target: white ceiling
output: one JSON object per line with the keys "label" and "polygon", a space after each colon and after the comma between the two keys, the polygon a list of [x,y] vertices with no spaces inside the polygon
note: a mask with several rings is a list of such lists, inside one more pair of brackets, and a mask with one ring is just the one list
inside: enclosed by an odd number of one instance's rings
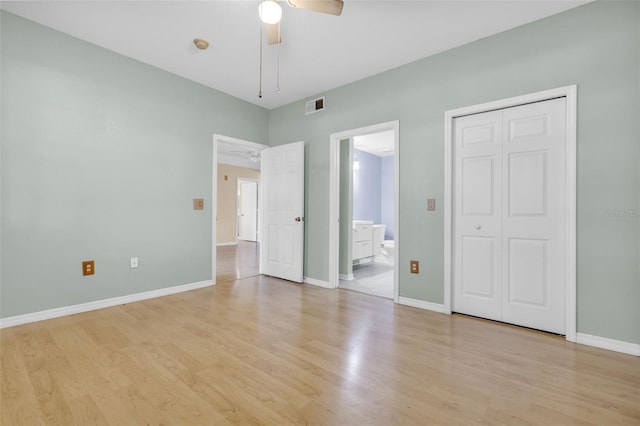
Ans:
{"label": "white ceiling", "polygon": [[259,170],[261,169],[261,152],[266,146],[245,141],[240,141],[236,139],[222,137],[218,139],[217,150],[217,161],[218,163]]}
{"label": "white ceiling", "polygon": [[354,148],[381,157],[390,156],[394,154],[394,131],[392,130],[360,136],[353,137],[353,144]]}
{"label": "white ceiling", "polygon": [[[280,48],[280,94],[276,93],[277,46],[264,46],[263,99],[258,99],[259,79],[259,24],[257,16],[258,0],[204,1],[86,1],[1,1],[0,8],[79,38],[269,109],[275,108],[437,53],[586,3],[591,0],[504,0],[500,1],[468,0],[437,1],[433,0],[389,1],[345,0],[343,14],[339,17],[290,8],[283,1],[282,36],[283,42]],[[192,43],[193,38],[206,38],[211,44],[207,51],[199,51]]]}

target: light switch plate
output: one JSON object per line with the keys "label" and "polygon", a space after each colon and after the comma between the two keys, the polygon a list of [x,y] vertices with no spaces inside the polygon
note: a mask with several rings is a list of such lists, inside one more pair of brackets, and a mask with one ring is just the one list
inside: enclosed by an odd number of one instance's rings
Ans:
{"label": "light switch plate", "polygon": [[138,268],[138,258],[136,257],[131,257],[130,260],[130,265],[131,269]]}
{"label": "light switch plate", "polygon": [[410,260],[410,273],[414,274],[418,274],[419,272],[419,261],[415,260]]}
{"label": "light switch plate", "polygon": [[435,211],[436,209],[436,200],[435,198],[431,198],[427,200],[427,210],[430,211]]}

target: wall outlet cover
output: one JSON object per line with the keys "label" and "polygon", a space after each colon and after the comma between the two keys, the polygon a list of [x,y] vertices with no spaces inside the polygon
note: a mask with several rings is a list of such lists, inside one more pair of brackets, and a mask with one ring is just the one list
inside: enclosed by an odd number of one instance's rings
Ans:
{"label": "wall outlet cover", "polygon": [[94,275],[95,271],[95,267],[93,259],[88,261],[83,261],[82,264],[82,268],[83,276]]}

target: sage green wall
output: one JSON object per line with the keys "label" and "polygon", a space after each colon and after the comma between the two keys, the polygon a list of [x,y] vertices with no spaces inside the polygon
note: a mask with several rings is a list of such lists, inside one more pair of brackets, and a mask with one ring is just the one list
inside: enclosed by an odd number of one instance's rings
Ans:
{"label": "sage green wall", "polygon": [[[302,140],[306,141],[309,153],[307,192],[305,275],[327,281],[328,224],[329,134],[392,120],[400,120],[399,178],[400,182],[400,236],[399,259],[401,296],[443,304],[443,152],[444,114],[447,110],[573,84],[578,84],[577,293],[578,331],[629,342],[640,342],[640,276],[639,265],[640,221],[638,217],[640,185],[638,170],[640,166],[639,94],[640,6],[639,2],[595,2],[327,92],[325,111],[305,116],[303,101],[270,111],[270,140],[272,145]],[[408,274],[409,259],[418,259],[422,265],[420,275]],[[625,209],[636,213],[621,217],[607,217],[607,209]],[[425,211],[428,197],[436,197],[440,207],[435,213]]]}
{"label": "sage green wall", "polygon": [[352,170],[353,154],[352,143],[350,139],[340,140],[340,222],[339,273],[345,275],[350,275],[353,271],[352,261],[353,215],[353,174]]}
{"label": "sage green wall", "polygon": [[[2,193],[0,314],[3,318],[26,313],[211,279],[212,183],[212,134],[217,133],[262,143],[268,143],[268,111],[248,103],[4,12],[0,12],[1,36],[1,139]],[[95,276],[81,277],[81,261],[95,259]],[[191,210],[194,197],[205,198],[205,211]],[[140,268],[132,270],[128,267],[130,256],[139,256]]]}

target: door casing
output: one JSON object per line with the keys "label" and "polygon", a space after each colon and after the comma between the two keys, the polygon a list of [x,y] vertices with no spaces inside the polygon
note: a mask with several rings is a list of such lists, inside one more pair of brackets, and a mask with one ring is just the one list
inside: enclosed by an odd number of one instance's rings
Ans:
{"label": "door casing", "polygon": [[453,149],[454,145],[453,136],[453,120],[458,117],[501,109],[563,97],[566,98],[566,186],[565,194],[566,208],[565,216],[566,226],[565,239],[566,255],[565,276],[566,292],[565,296],[566,334],[566,340],[576,342],[576,324],[576,176],[577,112],[577,85],[572,85],[491,102],[445,111],[445,137],[444,168],[445,172],[444,207],[444,312],[451,314],[452,287],[454,267],[453,260],[453,221],[455,213],[453,207],[453,186],[454,182],[453,169]]}
{"label": "door casing", "polygon": [[400,155],[399,132],[399,121],[397,120],[330,134],[330,171],[329,194],[329,236],[328,269],[328,282],[326,286],[333,289],[338,288],[339,284],[339,225],[340,169],[340,141],[358,136],[392,130],[394,134],[394,180],[394,238],[395,242],[394,261],[394,295],[393,299],[395,303],[399,303],[399,268],[398,264],[400,245],[399,200],[399,159]]}
{"label": "door casing", "polygon": [[[212,195],[211,199],[212,219],[212,274],[212,279],[214,286],[216,283],[216,277],[217,263],[216,259],[217,239],[216,225],[217,219],[217,181],[218,159],[218,141],[232,142],[246,148],[262,150],[269,146],[218,134],[213,134],[212,151]],[[262,229],[258,223],[258,230]],[[258,197],[262,197],[260,193]]]}

